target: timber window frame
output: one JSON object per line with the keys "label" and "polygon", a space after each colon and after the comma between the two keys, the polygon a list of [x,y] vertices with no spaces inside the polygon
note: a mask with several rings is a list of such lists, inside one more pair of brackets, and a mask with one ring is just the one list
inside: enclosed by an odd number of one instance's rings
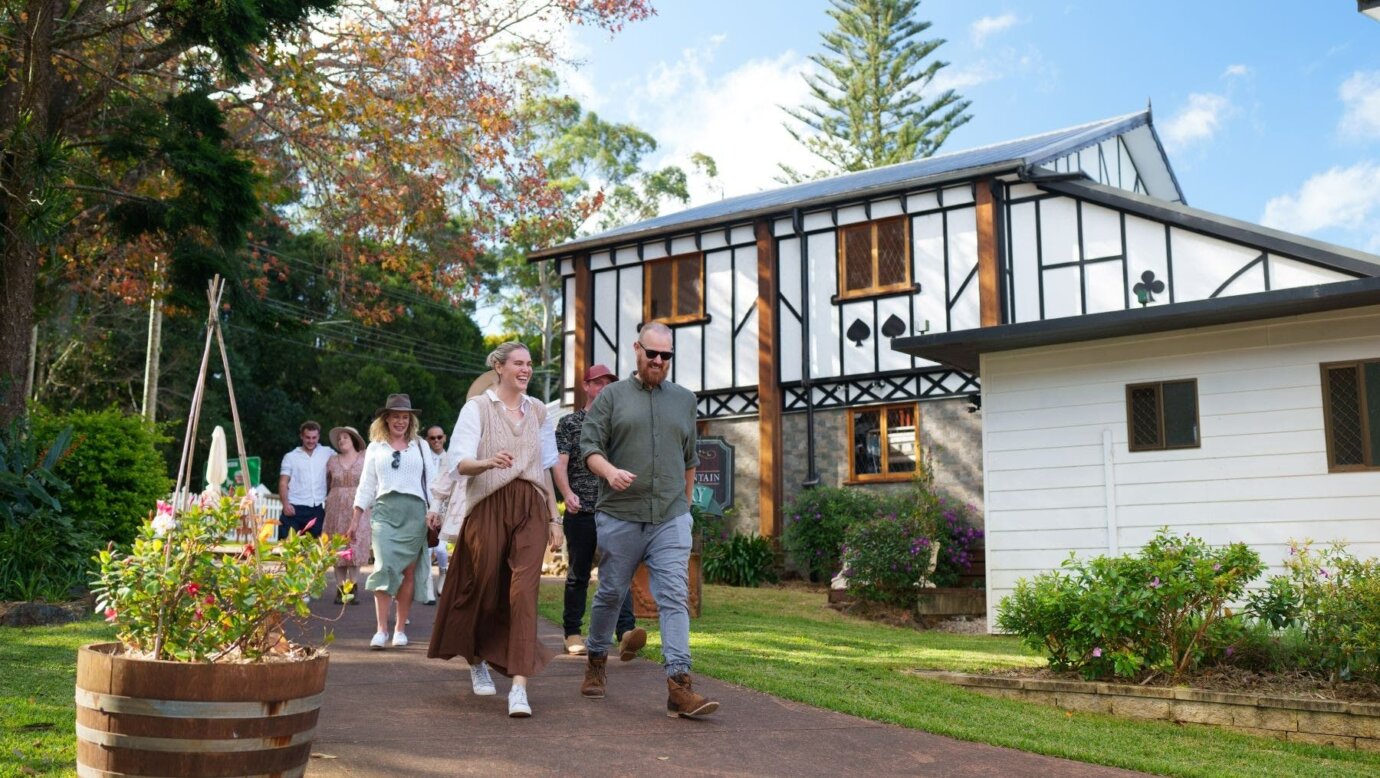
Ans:
{"label": "timber window frame", "polygon": [[[643,267],[643,322],[657,321],[669,325],[695,323],[705,321],[705,267],[703,251],[646,261]],[[693,290],[693,300],[682,296]],[[687,274],[693,274],[694,278],[685,283]],[[667,311],[661,310],[662,303],[666,305]]]}
{"label": "timber window frame", "polygon": [[[1201,448],[1201,433],[1197,378],[1183,379],[1128,384],[1125,389],[1128,447],[1130,452]],[[1182,406],[1189,398],[1192,404],[1191,414]],[[1167,388],[1173,396],[1167,404],[1165,395]]]}
{"label": "timber window frame", "polygon": [[[836,233],[837,275],[837,294],[834,300],[850,300],[915,290],[913,279],[911,233],[911,218],[907,214],[838,226]],[[901,270],[901,278],[882,278],[888,265],[895,266],[895,257],[891,254],[899,244],[900,251],[899,265]],[[850,257],[850,238],[854,245],[855,256]],[[853,283],[854,278],[865,282]],[[850,268],[858,272],[850,274]]]}
{"label": "timber window frame", "polygon": [[919,402],[912,401],[903,403],[847,408],[849,483],[866,483],[911,480],[922,469],[923,461],[920,443],[920,421]]}
{"label": "timber window frame", "polygon": [[1364,359],[1320,364],[1322,400],[1328,472],[1380,471],[1380,359]]}

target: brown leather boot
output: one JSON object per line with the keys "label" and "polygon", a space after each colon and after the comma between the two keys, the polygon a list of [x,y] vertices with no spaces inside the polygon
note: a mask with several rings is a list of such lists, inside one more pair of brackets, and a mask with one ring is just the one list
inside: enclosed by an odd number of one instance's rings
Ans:
{"label": "brown leather boot", "polygon": [[581,693],[584,697],[594,699],[601,699],[605,697],[606,683],[606,668],[607,656],[599,657],[589,656],[583,682],[581,686]]}
{"label": "brown leather boot", "polygon": [[631,661],[646,644],[647,634],[643,628],[634,628],[625,633],[619,642],[619,660],[625,662]]}
{"label": "brown leather boot", "polygon": [[668,691],[667,714],[671,718],[700,716],[711,714],[718,709],[719,703],[693,691],[691,679],[688,673],[681,673],[667,678]]}

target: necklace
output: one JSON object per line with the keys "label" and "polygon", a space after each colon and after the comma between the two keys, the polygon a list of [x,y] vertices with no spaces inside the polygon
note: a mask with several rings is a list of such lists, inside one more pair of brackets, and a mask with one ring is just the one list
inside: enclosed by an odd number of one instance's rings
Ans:
{"label": "necklace", "polygon": [[519,397],[518,404],[514,407],[509,407],[504,403],[500,397],[500,403],[504,409],[510,412],[517,412],[521,410],[522,406],[522,401]]}

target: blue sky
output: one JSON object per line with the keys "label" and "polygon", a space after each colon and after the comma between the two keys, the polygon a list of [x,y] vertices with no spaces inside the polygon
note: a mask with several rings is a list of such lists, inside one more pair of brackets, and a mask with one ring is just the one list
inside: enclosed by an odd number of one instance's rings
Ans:
{"label": "blue sky", "polygon": [[[929,0],[920,4],[918,16],[934,23],[926,36],[946,38],[938,56],[951,63],[940,76],[972,102],[972,121],[952,134],[942,151],[955,151],[1140,110],[1151,100],[1155,122],[1190,205],[1380,254],[1380,24],[1358,13],[1354,0],[1257,0],[1017,2]],[[582,64],[566,76],[569,91],[607,120],[630,121],[652,133],[662,144],[655,163],[684,162],[694,150],[710,154],[719,162],[722,195],[731,196],[772,188],[776,162],[809,163],[782,128],[779,104],[800,104],[810,55],[821,51],[819,32],[830,27],[826,0],[661,0],[655,17],[613,36],[584,29],[574,32],[570,51]],[[720,197],[720,190],[698,189],[696,201]]]}

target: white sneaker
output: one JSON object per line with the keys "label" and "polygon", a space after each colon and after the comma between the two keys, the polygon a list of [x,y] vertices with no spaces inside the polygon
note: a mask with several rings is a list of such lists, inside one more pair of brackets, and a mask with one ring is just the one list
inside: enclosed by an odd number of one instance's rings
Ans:
{"label": "white sneaker", "polygon": [[394,633],[392,640],[392,647],[399,648],[406,647],[409,642],[406,634],[400,631]]}
{"label": "white sneaker", "polygon": [[486,662],[481,661],[479,665],[470,667],[473,693],[478,696],[491,696],[496,694],[496,687],[490,675],[488,667]]}
{"label": "white sneaker", "polygon": [[385,646],[388,636],[388,632],[380,631],[375,633],[370,642],[370,650],[382,650]]}
{"label": "white sneaker", "polygon": [[528,702],[525,687],[519,686],[514,686],[510,691],[508,698],[508,705],[509,717],[518,718],[530,717],[532,714],[532,710]]}

